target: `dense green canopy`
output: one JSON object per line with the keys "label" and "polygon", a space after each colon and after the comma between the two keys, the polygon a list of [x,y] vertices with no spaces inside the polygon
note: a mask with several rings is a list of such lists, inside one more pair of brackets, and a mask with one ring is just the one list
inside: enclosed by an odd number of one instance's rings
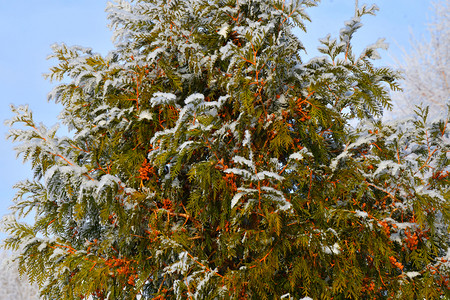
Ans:
{"label": "dense green canopy", "polygon": [[[47,77],[62,82],[50,94],[50,99],[62,105],[61,122],[71,130],[71,137],[58,137],[55,129],[35,123],[27,106],[12,107],[15,115],[8,123],[25,125],[9,131],[11,140],[18,142],[17,151],[33,166],[34,178],[16,184],[18,191],[13,209],[16,217],[31,210],[36,213],[34,225],[25,225],[11,216],[2,222],[10,236],[5,245],[19,252],[20,269],[40,285],[43,299],[280,299],[298,299],[306,296],[315,299],[431,299],[449,295],[449,155],[450,147],[448,119],[428,125],[425,110],[418,112],[419,118],[385,125],[377,120],[390,105],[389,88],[396,90],[399,75],[391,69],[375,67],[371,61],[378,57],[377,49],[387,46],[380,40],[357,55],[352,50],[352,35],[361,26],[360,17],[376,12],[376,7],[363,6],[341,31],[339,38],[325,37],[319,50],[325,56],[302,61],[304,46],[291,31],[295,26],[305,30],[306,8],[317,4],[310,0],[210,0],[174,1],[138,0],[131,3],[121,0],[107,8],[116,39],[115,49],[105,58],[88,48],[53,45],[53,56],[58,62]],[[361,122],[356,129],[348,124],[352,119]]]}

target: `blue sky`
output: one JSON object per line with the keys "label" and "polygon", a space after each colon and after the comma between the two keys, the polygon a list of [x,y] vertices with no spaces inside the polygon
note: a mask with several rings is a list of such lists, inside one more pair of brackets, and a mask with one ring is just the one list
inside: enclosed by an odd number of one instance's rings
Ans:
{"label": "blue sky", "polygon": [[[104,10],[107,0],[0,0],[0,146],[0,216],[7,214],[14,192],[11,186],[16,182],[31,176],[29,165],[23,165],[20,160],[16,160],[11,143],[4,138],[8,129],[3,124],[4,120],[10,118],[9,104],[28,104],[33,111],[35,119],[51,127],[56,121],[60,107],[47,101],[47,94],[55,83],[51,83],[43,79],[42,75],[52,66],[52,61],[47,61],[46,57],[50,54],[50,44],[63,42],[69,45],[78,45],[91,47],[96,52],[106,54],[113,46],[110,39],[111,33],[107,26],[108,22]],[[376,3],[380,10],[376,17],[368,16],[362,20],[364,27],[355,36],[355,50],[359,51],[383,36],[390,45],[390,50],[381,52],[383,59],[377,63],[383,65],[394,65],[393,57],[401,58],[401,48],[409,49],[410,31],[417,37],[426,34],[426,25],[431,13],[431,0],[359,0],[360,5]],[[313,22],[307,25],[308,33],[298,33],[310,56],[316,56],[317,40],[330,33],[336,37],[344,21],[350,19],[354,12],[354,0],[323,0],[319,6],[308,11]],[[0,239],[6,236],[0,233]]]}

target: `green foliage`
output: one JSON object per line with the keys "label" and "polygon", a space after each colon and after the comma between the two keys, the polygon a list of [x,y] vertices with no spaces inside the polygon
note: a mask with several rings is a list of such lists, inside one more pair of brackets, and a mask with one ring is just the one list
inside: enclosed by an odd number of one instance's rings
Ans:
{"label": "green foliage", "polygon": [[[361,26],[359,18],[377,9],[364,6],[353,20],[347,22],[338,39],[321,39],[323,56],[304,63],[301,58],[302,43],[290,32],[294,25],[305,30],[306,8],[316,5],[316,1],[224,1],[178,1],[138,0],[132,4],[121,0],[107,8],[116,36],[116,49],[104,58],[84,48],[53,45],[54,55],[58,62],[48,75],[51,80],[69,79],[55,88],[49,97],[64,106],[60,120],[72,130],[72,137],[57,137],[56,130],[35,124],[28,107],[11,107],[15,115],[8,124],[20,123],[26,128],[10,130],[10,138],[18,144],[17,153],[31,163],[36,178],[16,184],[18,191],[12,211],[18,218],[34,210],[34,225],[20,224],[13,215],[2,222],[9,236],[4,246],[17,251],[21,269],[40,285],[43,299],[266,299],[311,297],[315,299],[430,299],[449,296],[448,225],[450,219],[448,154],[450,149],[448,120],[427,124],[427,110],[418,111],[418,119],[387,125],[376,120],[390,104],[388,88],[396,90],[399,74],[388,68],[376,68],[371,62],[385,46],[381,40],[355,57],[351,45],[352,35]],[[361,123],[355,130],[347,124],[356,117]]]}

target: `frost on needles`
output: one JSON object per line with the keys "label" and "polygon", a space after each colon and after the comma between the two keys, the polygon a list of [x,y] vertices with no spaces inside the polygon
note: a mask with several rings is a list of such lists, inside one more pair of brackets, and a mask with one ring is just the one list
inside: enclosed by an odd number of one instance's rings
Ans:
{"label": "frost on needles", "polygon": [[[42,299],[372,299],[435,299],[449,296],[449,158],[450,144],[448,119],[427,123],[427,109],[418,110],[416,119],[386,123],[377,120],[390,105],[389,90],[398,90],[398,73],[390,68],[373,66],[372,60],[380,56],[376,49],[387,47],[381,39],[358,55],[352,50],[352,38],[366,14],[375,14],[376,6],[363,6],[334,39],[331,35],[320,40],[322,56],[303,62],[305,47],[291,31],[296,27],[306,30],[307,8],[316,5],[316,0],[244,0],[182,1],[138,0],[130,2],[120,0],[107,5],[116,46],[105,58],[88,48],[54,45],[51,57],[57,61],[47,78],[60,82],[48,97],[61,105],[60,122],[71,130],[71,137],[59,137],[57,130],[35,122],[27,106],[12,107],[9,138],[16,143],[17,154],[30,163],[35,177],[18,183],[11,214],[2,224],[8,235],[4,247],[15,251],[19,269],[39,285]],[[36,217],[31,225],[20,222],[20,218],[32,211]],[[357,129],[348,125],[353,118],[359,121]]]}

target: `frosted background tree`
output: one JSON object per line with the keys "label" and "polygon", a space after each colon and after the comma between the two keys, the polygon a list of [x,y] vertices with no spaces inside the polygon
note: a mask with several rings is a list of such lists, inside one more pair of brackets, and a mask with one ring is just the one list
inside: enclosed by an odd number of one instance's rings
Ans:
{"label": "frosted background tree", "polygon": [[430,106],[429,117],[434,119],[442,117],[442,113],[446,113],[450,98],[450,88],[449,84],[450,72],[450,1],[447,0],[433,2],[433,14],[431,22],[428,26],[429,35],[429,39],[423,38],[417,39],[413,36],[411,41],[412,49],[410,53],[405,52],[402,62],[399,63],[404,72],[404,79],[403,84],[404,92],[395,93],[393,98],[394,102],[394,110],[392,114],[397,117],[408,116],[414,114],[415,106],[422,104]]}
{"label": "frosted background tree", "polygon": [[39,299],[38,294],[38,289],[36,285],[29,284],[27,279],[25,275],[21,277],[18,271],[17,266],[13,263],[7,263],[10,257],[7,252],[2,251],[0,254],[0,300],[35,300]]}

